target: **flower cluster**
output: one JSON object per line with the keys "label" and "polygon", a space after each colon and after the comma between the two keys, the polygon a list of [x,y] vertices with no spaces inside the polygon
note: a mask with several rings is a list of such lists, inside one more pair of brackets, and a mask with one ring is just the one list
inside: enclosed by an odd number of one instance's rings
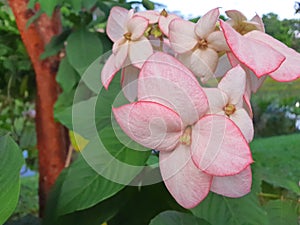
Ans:
{"label": "flower cluster", "polygon": [[[119,7],[113,7],[107,25],[107,34],[114,43],[112,53],[103,68],[101,78],[103,85],[106,89],[117,72],[122,69],[122,85],[124,94],[131,103],[113,109],[114,116],[122,129],[130,138],[148,148],[158,150],[161,175],[169,191],[179,204],[186,208],[192,208],[204,199],[210,191],[229,197],[240,197],[248,193],[251,188],[252,177],[250,165],[253,162],[249,146],[254,134],[250,101],[251,94],[257,91],[267,76],[279,81],[291,81],[300,77],[300,59],[299,54],[265,33],[261,18],[257,15],[249,21],[240,11],[232,10],[225,12],[230,20],[224,21],[219,19],[219,8],[213,9],[200,18],[196,24],[165,12],[147,11],[135,13]],[[217,80],[218,84],[212,87],[208,85],[211,79]]]}

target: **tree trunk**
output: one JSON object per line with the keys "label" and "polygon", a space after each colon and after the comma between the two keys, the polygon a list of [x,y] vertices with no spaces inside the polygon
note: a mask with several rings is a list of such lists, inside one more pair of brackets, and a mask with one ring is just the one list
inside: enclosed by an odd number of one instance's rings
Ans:
{"label": "tree trunk", "polygon": [[61,31],[61,25],[59,16],[59,12],[55,12],[51,19],[44,14],[27,28],[26,29],[26,24],[29,18],[34,15],[34,11],[26,8],[28,1],[20,0],[9,0],[9,3],[13,11],[16,21],[19,30],[23,41],[32,62],[36,76],[37,93],[36,106],[36,120],[37,142],[39,154],[39,193],[40,215],[42,218],[46,202],[47,195],[50,189],[63,168],[64,168],[66,158],[67,146],[66,139],[67,135],[64,127],[54,121],[53,108],[59,93],[59,88],[55,80],[55,77],[59,63],[59,57],[54,57],[41,61],[39,57],[44,50],[45,46],[51,39],[55,35]]}

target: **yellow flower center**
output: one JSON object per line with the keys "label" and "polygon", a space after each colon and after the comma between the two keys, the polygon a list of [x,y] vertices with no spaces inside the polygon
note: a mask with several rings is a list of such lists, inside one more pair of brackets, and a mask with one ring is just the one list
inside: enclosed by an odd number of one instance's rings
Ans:
{"label": "yellow flower center", "polygon": [[130,41],[131,39],[132,33],[130,32],[128,32],[123,35],[126,40]]}
{"label": "yellow flower center", "polygon": [[164,9],[163,9],[160,14],[162,16],[167,17],[168,15],[167,11]]}
{"label": "yellow flower center", "polygon": [[188,146],[191,144],[192,138],[191,140],[192,129],[189,125],[185,130],[182,136],[181,135],[179,142],[180,140],[180,144],[181,143]]}
{"label": "yellow flower center", "polygon": [[229,104],[226,105],[223,110],[224,110],[226,115],[229,116],[233,114],[236,110],[235,105],[229,103]]}
{"label": "yellow flower center", "polygon": [[207,48],[208,48],[208,42],[204,39],[200,39],[197,43],[194,48],[194,50],[199,49],[197,48],[204,50]]}
{"label": "yellow flower center", "polygon": [[248,21],[241,21],[243,22],[239,22],[233,25],[233,28],[239,33],[243,35],[251,31],[256,30],[257,30],[257,28],[254,24],[248,23],[246,22]]}

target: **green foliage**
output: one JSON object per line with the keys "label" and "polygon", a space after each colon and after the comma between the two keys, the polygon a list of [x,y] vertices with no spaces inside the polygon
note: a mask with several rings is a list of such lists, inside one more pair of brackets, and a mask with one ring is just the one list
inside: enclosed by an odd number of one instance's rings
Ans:
{"label": "green foliage", "polygon": [[300,83],[300,79],[293,82],[289,82],[281,83],[271,79],[272,78],[267,78],[262,86],[257,93],[253,95],[251,101],[254,114],[255,136],[258,137],[263,137],[294,133],[296,128],[295,125],[295,119],[286,116],[287,113],[291,113],[296,115],[300,115],[300,109],[294,106],[300,100],[299,95]]}
{"label": "green foliage", "polygon": [[123,185],[117,184],[108,180],[101,176],[88,165],[88,163],[81,156],[77,161],[72,164],[70,168],[66,171],[66,175],[64,179],[63,184],[60,191],[60,197],[56,200],[58,200],[57,209],[57,214],[62,215],[70,213],[78,210],[82,210],[93,206],[99,202],[104,200],[110,197],[116,193],[124,187]]}
{"label": "green foliage", "polygon": [[300,157],[299,153],[300,139],[300,134],[295,134],[293,135],[285,136],[281,136],[259,139],[251,143],[251,147],[255,161],[256,161],[255,166],[257,174],[261,179],[277,187],[281,187],[285,189],[298,195],[300,195],[299,181],[300,167]]}
{"label": "green foliage", "polygon": [[152,184],[152,185],[138,187],[134,187],[135,192],[128,201],[124,205],[120,207],[118,213],[114,217],[107,221],[109,225],[148,225],[153,218],[160,213],[167,210],[175,210],[179,212],[188,212],[177,204],[166,188],[163,182]]}
{"label": "green foliage", "polygon": [[284,26],[282,22],[278,17],[278,15],[273,13],[269,13],[269,14],[263,16],[262,18],[265,25],[266,33],[270,34],[273,37],[279,40],[289,46],[291,46],[292,34],[289,27],[288,26]]}
{"label": "green foliage", "polygon": [[195,217],[189,214],[175,211],[166,211],[161,213],[151,220],[151,223],[148,225],[185,225],[189,224],[198,225],[209,225],[209,223],[201,219]]}
{"label": "green foliage", "polygon": [[34,87],[34,74],[32,69],[31,64],[19,34],[15,21],[10,12],[4,5],[0,4],[0,96],[6,95],[8,99],[9,97],[17,98],[23,98],[27,99],[34,96],[35,89],[33,88],[29,90],[29,87]]}
{"label": "green foliage", "polygon": [[295,19],[288,19],[280,20],[277,14],[272,13],[268,13],[262,17],[265,27],[266,33],[270,35],[284,43],[288,46],[293,48],[297,51],[299,52],[300,50],[300,41],[298,37],[295,35],[299,34],[300,28],[300,24],[299,20]]}
{"label": "green foliage", "polygon": [[119,208],[124,206],[127,202],[129,198],[133,196],[134,192],[133,188],[127,187],[119,192],[111,198],[107,199],[88,209],[78,211],[68,214],[62,216],[58,216],[55,210],[57,206],[57,200],[60,194],[60,190],[63,184],[65,173],[63,172],[58,179],[56,183],[55,187],[52,191],[48,200],[48,208],[46,209],[46,213],[43,221],[43,225],[53,225],[51,224],[60,225],[88,224],[91,225],[98,225],[106,221],[115,216],[119,209]]}
{"label": "green foliage", "polygon": [[57,0],[50,0],[52,1],[46,0],[41,0],[37,1],[39,2],[41,7],[44,11],[49,17],[52,16],[53,10],[54,12],[55,7],[57,4]]}
{"label": "green foliage", "polygon": [[258,224],[263,225],[267,225],[268,223],[267,215],[260,205],[259,202],[254,193],[249,194],[241,198],[234,199],[221,196],[216,194],[210,193],[206,199],[200,204],[196,207],[191,210],[193,213],[195,215],[206,220],[213,225],[224,225],[222,224],[231,225],[242,225],[240,224],[254,225]]}
{"label": "green foliage", "polygon": [[0,168],[1,173],[0,178],[0,190],[1,188],[0,197],[0,224],[3,224],[13,212],[18,202],[20,187],[20,177],[19,172],[24,162],[21,152],[17,144],[13,140],[12,138],[7,135],[0,137],[0,159],[1,157]]}
{"label": "green foliage", "polygon": [[19,201],[17,206],[13,214],[10,218],[5,224],[5,225],[22,224],[36,224],[38,221],[38,177],[36,174],[35,176],[29,177],[21,177],[21,185]]}
{"label": "green foliage", "polygon": [[272,200],[274,201],[270,201],[265,205],[264,209],[265,208],[268,214],[270,224],[275,225],[281,225],[285,224],[292,225],[298,225],[297,206],[294,201],[286,200]]}
{"label": "green foliage", "polygon": [[75,32],[74,32],[69,36],[67,40],[66,53],[67,53],[70,64],[74,67],[77,72],[82,75],[90,64],[103,53],[102,43],[101,41],[96,34],[92,33],[85,29],[80,29]]}
{"label": "green foliage", "polygon": [[152,1],[146,0],[142,0],[142,3],[144,7],[148,10],[154,10],[155,6],[155,5]]}

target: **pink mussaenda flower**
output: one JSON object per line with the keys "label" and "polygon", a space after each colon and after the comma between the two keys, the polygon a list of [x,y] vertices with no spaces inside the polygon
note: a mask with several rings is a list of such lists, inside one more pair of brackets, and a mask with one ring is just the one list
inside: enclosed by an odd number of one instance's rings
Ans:
{"label": "pink mussaenda flower", "polygon": [[273,48],[282,54],[285,58],[285,59],[281,65],[275,70],[270,72],[268,75],[275,80],[281,82],[289,82],[297,79],[300,78],[300,54],[293,49],[286,46],[286,45],[267,34],[259,31],[252,31],[248,33],[247,32],[246,37],[266,44]]}
{"label": "pink mussaenda flower", "polygon": [[256,15],[250,20],[247,19],[246,16],[239,11],[237,10],[229,10],[225,11],[226,14],[230,19],[226,21],[226,23],[230,24],[236,31],[243,35],[253,30],[259,30],[263,32],[264,32],[264,25],[262,19],[257,15]]}
{"label": "pink mussaenda flower", "polygon": [[254,133],[253,122],[246,110],[243,108],[244,102],[243,96],[244,96],[246,85],[246,75],[244,70],[238,65],[227,72],[220,82],[217,88],[206,88],[204,89],[209,101],[209,114],[214,114],[225,115],[229,118],[239,127],[245,138],[248,142],[252,141]]}
{"label": "pink mussaenda flower", "polygon": [[254,32],[258,32],[264,34],[263,32],[256,31],[252,31],[244,35],[239,34],[238,32],[233,29],[230,25],[223,21],[220,21],[220,24],[226,39],[226,41],[230,49],[233,54],[238,60],[241,63],[253,71],[254,74],[259,78],[263,76],[271,73],[277,70],[286,58],[283,54],[276,50],[272,47],[265,43],[257,40],[251,37],[249,37],[249,33]]}
{"label": "pink mussaenda flower", "polygon": [[152,47],[148,39],[144,37],[144,33],[148,26],[149,22],[148,20],[144,18],[139,16],[135,16],[133,10],[127,10],[123,8],[117,6],[112,8],[107,22],[107,34],[114,43],[112,53],[106,62],[101,72],[101,79],[104,87],[107,89],[110,83],[114,76],[121,68],[124,64],[127,59],[130,64],[140,68],[144,62],[153,52]]}
{"label": "pink mussaenda flower", "polygon": [[219,16],[219,12],[218,8],[217,8],[210,11],[203,16],[199,20],[196,24],[191,22],[180,19],[176,19],[171,22],[169,26],[170,31],[169,34],[170,43],[175,52],[178,53],[177,58],[192,71],[195,75],[200,77],[202,80],[204,82],[211,78],[217,66],[219,56],[218,55],[219,52],[229,50],[227,45],[223,34],[220,30],[216,30],[216,24],[218,20]]}
{"label": "pink mussaenda flower", "polygon": [[[252,162],[251,153],[247,142],[241,132],[231,120],[224,116],[218,115],[205,115],[208,109],[208,102],[205,93],[192,73],[174,58],[164,53],[156,52],[144,64],[139,75],[138,84],[138,101],[118,108],[113,108],[113,112],[117,121],[126,134],[135,141],[149,148],[159,150],[160,152],[159,158],[162,177],[168,189],[178,203],[187,208],[191,208],[195,206],[205,198],[211,188],[215,193],[222,193],[228,196],[240,196],[249,192],[251,184],[251,169],[249,173],[249,166]],[[232,186],[238,183],[241,185]]]}
{"label": "pink mussaenda flower", "polygon": [[169,35],[169,25],[172,20],[179,18],[177,15],[168,13],[164,8],[161,12],[156,11],[152,10],[142,11],[135,14],[144,17],[148,19],[150,24],[155,24],[157,23],[159,28],[163,33],[164,35],[168,37]]}

